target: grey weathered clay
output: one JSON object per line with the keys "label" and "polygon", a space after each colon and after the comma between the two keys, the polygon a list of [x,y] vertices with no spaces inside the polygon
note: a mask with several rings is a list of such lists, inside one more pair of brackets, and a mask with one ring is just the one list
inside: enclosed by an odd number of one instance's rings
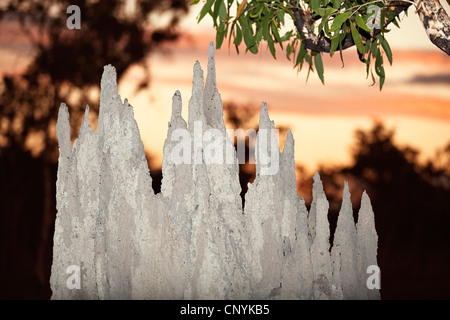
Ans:
{"label": "grey weathered clay", "polygon": [[[302,198],[297,193],[294,156],[294,138],[289,130],[283,152],[279,152],[277,139],[275,147],[269,145],[269,152],[276,152],[279,166],[274,174],[264,174],[265,168],[258,157],[255,181],[249,185],[244,208],[240,197],[239,170],[236,154],[226,132],[221,98],[216,85],[214,47],[212,43],[209,48],[208,73],[205,84],[200,64],[195,62],[192,94],[189,104],[189,121],[183,120],[181,94],[177,91],[173,97],[172,116],[168,125],[168,135],[164,145],[162,193],[154,195],[142,143],[132,107],[118,95],[115,67],[105,66],[101,82],[100,111],[97,134],[90,125],[88,107],[77,139],[71,147],[68,107],[62,103],[58,116],[57,131],[60,150],[57,185],[57,217],[55,227],[53,261],[51,277],[52,299],[340,299],[344,298],[379,299],[379,291],[367,289],[367,266],[377,264],[377,238],[373,213],[368,196],[364,192],[357,227],[354,223],[349,190],[345,184],[343,202],[334,239],[334,247],[330,249],[330,232],[327,216],[329,207],[318,172],[314,177],[313,200],[309,214]],[[190,149],[192,164],[174,164],[171,154],[178,142],[171,139],[174,130],[187,130],[193,138]],[[212,129],[222,136],[223,164],[208,163],[208,143],[202,139],[195,141],[195,135]],[[267,106],[262,104],[259,127],[258,140],[266,133],[270,141],[274,124],[269,117]],[[81,289],[67,289],[67,269],[71,264],[81,267]],[[256,152],[263,147],[257,143]]]}

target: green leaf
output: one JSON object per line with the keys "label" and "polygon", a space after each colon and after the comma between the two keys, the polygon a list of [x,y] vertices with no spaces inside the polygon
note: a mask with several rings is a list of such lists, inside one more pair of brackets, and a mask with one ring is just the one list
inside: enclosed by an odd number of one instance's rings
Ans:
{"label": "green leaf", "polygon": [[251,53],[256,54],[258,53],[258,47],[255,43],[254,45],[248,48],[248,49]]}
{"label": "green leaf", "polygon": [[261,16],[261,14],[264,8],[262,5],[258,11],[252,11],[257,13],[252,13],[250,12],[249,14],[250,18],[257,19],[259,19]]}
{"label": "green leaf", "polygon": [[257,31],[254,37],[255,42],[258,43],[261,41],[263,35],[262,32],[263,34],[263,29],[261,28],[258,29],[257,27]]}
{"label": "green leaf", "polygon": [[240,44],[242,41],[242,32],[240,27],[238,26],[240,25],[236,25],[236,35],[234,39],[234,42],[233,42],[236,46],[240,45]]}
{"label": "green leaf", "polygon": [[367,26],[362,17],[358,14],[355,15],[355,20],[359,28],[360,28],[368,32],[369,32],[373,31]]}
{"label": "green leaf", "polygon": [[341,0],[332,0],[333,8],[338,9],[339,9],[339,8],[341,5]]}
{"label": "green leaf", "polygon": [[241,23],[243,34],[244,41],[248,49],[250,50],[250,48],[256,45],[251,28],[249,27],[248,20],[247,22],[248,17],[241,15],[242,16],[238,19]]}
{"label": "green leaf", "polygon": [[221,45],[222,45],[225,34],[225,26],[223,22],[221,22],[218,29],[217,28],[216,39],[216,49],[220,49]]}
{"label": "green leaf", "polygon": [[385,30],[385,10],[383,9],[379,9],[381,10],[380,21],[380,26],[382,31],[384,32]]}
{"label": "green leaf", "polygon": [[393,24],[398,28],[400,28],[400,26],[397,20],[397,17],[395,17],[392,21]]}
{"label": "green leaf", "polygon": [[227,13],[226,6],[223,0],[221,0],[221,5],[219,9],[219,16],[223,19],[221,20],[226,20],[227,18]]}
{"label": "green leaf", "polygon": [[317,13],[321,16],[326,16],[331,14],[337,11],[337,9],[333,8],[318,8],[314,11]]}
{"label": "green leaf", "polygon": [[375,66],[375,70],[377,74],[380,78],[380,90],[381,90],[384,83],[385,77],[385,73],[383,65],[383,59],[379,50],[378,50],[375,59],[376,57]]}
{"label": "green leaf", "polygon": [[365,52],[364,46],[360,35],[353,24],[352,22],[351,25],[350,23],[352,37],[358,50],[361,54],[364,54]]}
{"label": "green leaf", "polygon": [[331,32],[338,30],[346,20],[347,20],[351,13],[350,11],[346,11],[346,12],[339,14],[335,17],[331,27],[330,30]]}
{"label": "green leaf", "polygon": [[304,58],[306,62],[307,61],[311,69],[312,63],[312,57],[310,55],[306,54]]}
{"label": "green leaf", "polygon": [[339,35],[336,36],[331,39],[331,41],[330,56],[333,56],[334,53],[338,47],[340,39]]}
{"label": "green leaf", "polygon": [[317,7],[318,9],[320,5],[320,0],[311,0],[309,4],[310,8],[314,11],[316,11]]}
{"label": "green leaf", "polygon": [[276,51],[274,45],[273,39],[270,36],[267,40],[269,49],[273,57],[276,59]]}
{"label": "green leaf", "polygon": [[344,66],[344,61],[343,56],[342,43],[346,37],[346,33],[345,32],[341,32],[343,33],[339,34],[339,48],[340,58],[342,65],[343,68]]}
{"label": "green leaf", "polygon": [[292,52],[292,46],[289,44],[288,43],[286,50],[286,57],[290,62],[290,56]]}
{"label": "green leaf", "polygon": [[201,0],[191,0],[190,3],[191,6],[194,5],[198,4],[200,1]]}
{"label": "green leaf", "polygon": [[367,40],[365,46],[365,53],[368,53],[370,51],[371,41],[369,40]]}
{"label": "green leaf", "polygon": [[279,10],[277,13],[277,19],[279,23],[283,24],[284,22],[284,12],[283,10]]}
{"label": "green leaf", "polygon": [[375,41],[373,41],[371,45],[371,50],[370,50],[373,56],[375,57],[379,52],[377,45],[377,42]]}
{"label": "green leaf", "polygon": [[370,71],[370,65],[371,55],[368,55],[368,57],[366,61],[366,78],[368,78]]}
{"label": "green leaf", "polygon": [[223,1],[224,0],[216,0],[213,7],[212,14],[213,22],[216,27],[217,23],[217,18],[219,14],[219,10],[220,6]]}
{"label": "green leaf", "polygon": [[321,81],[324,85],[324,71],[322,58],[320,53],[318,53],[314,55],[314,62],[316,70]]}
{"label": "green leaf", "polygon": [[210,11],[213,4],[214,4],[214,0],[207,0],[206,4],[202,7],[198,20],[198,22],[200,22],[206,14]]}
{"label": "green leaf", "polygon": [[281,44],[282,42],[282,40],[280,36],[277,28],[275,23],[273,22],[271,25],[272,34],[273,34],[277,42]]}
{"label": "green leaf", "polygon": [[286,33],[283,37],[281,37],[282,42],[283,41],[287,41],[292,35],[293,31],[292,30],[287,32]]}
{"label": "green leaf", "polygon": [[296,61],[295,66],[300,65],[300,69],[301,69],[303,62],[304,59],[307,52],[306,48],[303,42],[302,41],[299,52],[298,53]]}
{"label": "green leaf", "polygon": [[388,43],[384,37],[380,34],[379,35],[378,33],[377,38],[381,44],[383,49],[386,54],[387,57],[390,64],[391,66],[392,64],[392,52]]}
{"label": "green leaf", "polygon": [[310,73],[312,69],[312,59],[310,55],[306,54],[305,57],[305,61],[307,61],[309,65],[308,71],[306,79],[306,81],[308,81]]}
{"label": "green leaf", "polygon": [[[380,76],[380,83],[379,82],[380,87],[380,91],[381,91],[385,81],[385,76],[381,76],[383,77]],[[384,73],[384,68],[383,71]]]}

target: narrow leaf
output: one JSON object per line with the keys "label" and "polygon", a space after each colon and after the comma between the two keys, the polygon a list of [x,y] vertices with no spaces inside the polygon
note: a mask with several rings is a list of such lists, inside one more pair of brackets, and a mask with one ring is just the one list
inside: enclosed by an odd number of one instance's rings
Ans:
{"label": "narrow leaf", "polygon": [[333,56],[334,53],[338,47],[339,43],[339,39],[340,37],[338,36],[336,36],[332,38],[331,41],[330,56]]}
{"label": "narrow leaf", "polygon": [[212,16],[214,24],[215,25],[217,25],[217,18],[219,14],[219,12],[220,6],[223,1],[224,0],[216,0],[214,4],[212,12]]}
{"label": "narrow leaf", "polygon": [[283,10],[279,10],[277,14],[277,19],[280,24],[283,24],[284,22],[284,12]]}
{"label": "narrow leaf", "polygon": [[226,6],[223,0],[221,0],[221,5],[219,9],[219,16],[224,20],[226,20],[227,16],[227,11]]}
{"label": "narrow leaf", "polygon": [[236,25],[236,35],[234,39],[234,42],[233,43],[238,46],[242,41],[242,32],[240,27],[238,26],[240,25]]}
{"label": "narrow leaf", "polygon": [[323,62],[320,53],[318,53],[314,55],[314,62],[316,70],[321,81],[324,85],[324,75]]}
{"label": "narrow leaf", "polygon": [[383,63],[383,59],[381,55],[380,51],[378,51],[376,57],[375,66],[375,70],[378,76],[383,77],[384,77],[384,69],[382,65]]}
{"label": "narrow leaf", "polygon": [[379,35],[378,33],[377,38],[381,44],[383,49],[386,54],[387,57],[390,64],[391,66],[392,64],[392,52],[388,43],[384,37],[380,34]]}
{"label": "narrow leaf", "polygon": [[254,45],[248,48],[248,49],[251,53],[256,54],[258,53],[258,47],[255,43]]}
{"label": "narrow leaf", "polygon": [[198,22],[200,22],[206,14],[210,11],[212,6],[214,2],[214,0],[207,0],[207,1],[201,10],[198,20]]}
{"label": "narrow leaf", "polygon": [[310,8],[314,11],[316,11],[317,7],[318,9],[320,5],[320,0],[311,0],[309,4]]}
{"label": "narrow leaf", "polygon": [[273,39],[270,36],[267,40],[269,49],[274,59],[275,58],[276,60],[276,51],[274,45]]}
{"label": "narrow leaf", "polygon": [[290,62],[290,56],[292,52],[292,47],[289,43],[286,49],[286,57]]}
{"label": "narrow leaf", "polygon": [[248,20],[247,22],[248,17],[242,16],[241,16],[239,20],[241,23],[244,41],[248,49],[256,44],[255,43],[255,42],[252,31],[248,24]]}
{"label": "narrow leaf", "polygon": [[356,16],[355,14],[355,20],[359,28],[360,28],[368,32],[370,32],[373,30],[369,28],[366,24],[361,16],[357,14]]}
{"label": "narrow leaf", "polygon": [[332,0],[333,8],[338,9],[339,9],[339,8],[341,4],[341,0]]}
{"label": "narrow leaf", "polygon": [[305,56],[307,52],[306,48],[303,42],[302,41],[299,52],[298,53],[296,61],[295,66],[300,65],[300,69],[301,69],[303,62]]}
{"label": "narrow leaf", "polygon": [[[380,76],[380,84],[379,82],[380,87],[380,91],[381,91],[385,81],[385,76]],[[384,69],[383,72],[384,74]]]}
{"label": "narrow leaf", "polygon": [[337,11],[337,9],[333,8],[318,8],[314,11],[317,13],[321,16],[326,16],[331,14]]}
{"label": "narrow leaf", "polygon": [[272,33],[274,36],[277,42],[282,43],[282,40],[280,36],[277,28],[275,24],[276,23],[272,23],[271,26]]}
{"label": "narrow leaf", "polygon": [[347,20],[351,13],[350,11],[346,11],[346,12],[340,14],[336,16],[334,20],[330,29],[330,31],[335,31],[339,29],[346,20]]}
{"label": "narrow leaf", "polygon": [[351,25],[350,23],[352,37],[358,50],[361,54],[363,54],[365,53],[365,49],[360,35],[353,24],[352,22]]}
{"label": "narrow leaf", "polygon": [[216,49],[220,49],[221,45],[222,45],[225,33],[225,26],[223,22],[221,22],[219,28],[217,29],[216,38]]}
{"label": "narrow leaf", "polygon": [[292,30],[287,32],[286,33],[283,37],[281,37],[282,42],[283,41],[287,41],[292,35]]}
{"label": "narrow leaf", "polygon": [[263,29],[261,28],[258,29],[258,27],[254,38],[254,39],[256,43],[259,43],[261,41],[262,37],[263,33],[262,35]]}

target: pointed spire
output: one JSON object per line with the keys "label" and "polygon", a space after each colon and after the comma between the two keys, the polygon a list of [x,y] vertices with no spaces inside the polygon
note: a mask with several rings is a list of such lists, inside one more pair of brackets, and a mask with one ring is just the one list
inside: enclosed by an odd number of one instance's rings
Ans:
{"label": "pointed spire", "polygon": [[193,79],[192,94],[189,102],[188,115],[189,130],[193,130],[195,121],[203,121],[203,101],[204,97],[203,88],[204,84],[203,71],[201,68],[200,64],[197,60],[193,68]]}
{"label": "pointed spire", "polygon": [[79,135],[80,137],[86,133],[90,126],[89,111],[89,107],[87,104],[85,111],[84,117],[82,121],[82,123],[80,129]]}
{"label": "pointed spire", "polygon": [[259,129],[273,129],[274,127],[274,121],[271,120],[269,116],[268,111],[267,104],[264,102],[263,102],[261,107],[259,123]]}
{"label": "pointed spire", "polygon": [[221,97],[219,92],[217,88],[216,75],[216,71],[214,55],[215,51],[214,42],[209,43],[208,57],[207,76],[206,78],[204,94],[204,101],[203,110],[206,124],[212,127],[220,130],[224,133],[226,130],[225,125],[223,119],[223,109]]}
{"label": "pointed spire", "polygon": [[341,284],[343,297],[345,299],[357,299],[360,285],[358,277],[357,264],[357,254],[356,231],[353,215],[353,211],[349,191],[348,182],[345,182],[344,187],[342,203],[338,218],[333,244],[332,254],[333,260],[333,268],[336,273],[340,274],[339,279],[335,279],[337,286]]}
{"label": "pointed spire", "polygon": [[61,103],[59,110],[57,122],[56,126],[58,142],[59,142],[60,157],[70,157],[72,146],[70,137],[71,135],[71,130],[69,119],[69,113],[68,108],[65,103]]}
{"label": "pointed spire", "polygon": [[285,150],[288,154],[294,154],[294,139],[291,131],[288,127],[288,131],[286,136],[284,148],[282,153],[285,154]]}
{"label": "pointed spire", "polygon": [[366,191],[364,191],[362,195],[361,206],[359,213],[358,220],[358,229],[373,229],[370,231],[375,231],[374,214],[370,199]]}
{"label": "pointed spire", "polygon": [[280,169],[280,182],[288,186],[287,191],[297,194],[297,183],[295,170],[294,147],[294,141],[292,133],[288,128],[288,132],[286,137],[284,146],[283,151],[281,154]]}
{"label": "pointed spire", "polygon": [[104,131],[104,127],[109,125],[104,123],[106,122],[105,116],[111,113],[116,107],[117,103],[114,102],[120,102],[122,105],[120,98],[118,94],[117,77],[116,70],[112,65],[105,65],[101,80],[100,100],[99,115],[98,119],[97,132],[102,136]]}
{"label": "pointed spire", "polygon": [[311,246],[311,258],[313,269],[313,289],[314,299],[327,300],[331,298],[331,286],[332,268],[329,250],[330,245],[329,240],[330,232],[329,228],[328,215],[329,204],[324,194],[321,194],[316,201],[317,207],[317,214],[316,235]]}
{"label": "pointed spire", "polygon": [[339,216],[340,217],[342,216],[341,213],[346,215],[345,219],[350,219],[351,217],[352,223],[352,228],[354,227],[354,223],[352,211],[352,206],[350,196],[348,181],[344,181],[344,187],[342,204]]}
{"label": "pointed spire", "polygon": [[309,229],[311,237],[311,241],[313,241],[315,237],[316,233],[315,228],[316,230],[316,223],[317,209],[316,211],[317,200],[322,196],[326,198],[323,187],[322,181],[321,181],[319,173],[316,171],[313,177],[313,181],[312,198],[311,206],[308,218]]}
{"label": "pointed spire", "polygon": [[210,42],[208,50],[208,62],[207,69],[206,90],[209,91],[209,90],[213,91],[215,90],[217,86],[216,79],[216,72],[214,54],[215,56],[215,51],[214,42]]}
{"label": "pointed spire", "polygon": [[109,64],[109,65],[104,66],[104,69],[101,80],[101,84],[100,105],[101,103],[100,109],[100,111],[103,106],[102,102],[108,101],[112,97],[118,96],[117,77],[116,68]]}
{"label": "pointed spire", "polygon": [[182,107],[182,103],[181,94],[179,90],[176,90],[175,94],[173,95],[172,102],[172,109],[171,122],[173,122],[179,117],[181,117]]}
{"label": "pointed spire", "polygon": [[320,176],[320,174],[316,171],[313,177],[313,188],[312,193],[313,199],[317,199],[321,194],[324,194],[324,191],[322,182]]}
{"label": "pointed spire", "polygon": [[263,101],[261,108],[259,123],[259,128],[255,147],[256,173],[256,180],[261,175],[267,175],[272,176],[278,172],[279,168],[280,153],[279,150],[279,143],[277,137],[277,130],[274,130],[274,121],[270,120],[266,103]]}
{"label": "pointed spire", "polygon": [[[377,265],[377,258],[378,238],[375,226],[375,219],[369,196],[367,194],[365,190],[362,195],[361,205],[358,216],[357,231],[358,264],[358,273],[360,274],[361,278],[360,282],[362,283],[361,290],[361,298],[380,299],[380,294],[378,289],[368,289],[366,285],[366,281],[369,274],[367,274],[367,268],[372,265]],[[362,295],[365,291],[366,296]]]}

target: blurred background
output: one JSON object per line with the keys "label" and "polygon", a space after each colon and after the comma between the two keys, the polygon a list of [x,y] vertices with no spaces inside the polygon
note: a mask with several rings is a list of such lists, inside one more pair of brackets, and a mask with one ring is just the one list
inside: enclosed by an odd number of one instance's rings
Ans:
{"label": "blurred background", "polygon": [[[216,51],[217,84],[224,104],[224,118],[228,128],[257,128],[261,103],[267,102],[270,116],[280,130],[280,144],[282,149],[287,128],[293,131],[299,193],[310,207],[312,176],[316,170],[320,173],[330,202],[329,219],[333,233],[341,203],[344,181],[349,181],[356,221],[363,190],[367,190],[372,202],[379,239],[378,260],[381,271],[381,299],[450,299],[450,154],[450,57],[432,45],[412,7],[398,29],[394,27],[387,37],[393,51],[393,66],[386,66],[386,80],[382,92],[366,78],[365,65],[359,62],[353,48],[344,51],[344,68],[338,56],[324,56],[325,85],[312,73],[306,82],[307,70],[298,72],[279,47],[274,61],[264,44],[257,55],[236,52],[225,40],[221,49]],[[58,152],[55,124],[60,103],[66,102],[70,110],[73,142],[77,136],[85,106],[89,104],[91,124],[96,128],[98,112],[100,81],[104,65],[111,64],[117,68],[120,95],[132,104],[146,151],[155,193],[160,192],[162,150],[171,113],[171,100],[175,91],[180,90],[183,101],[183,115],[187,120],[187,107],[191,94],[193,64],[197,59],[206,70],[208,43],[215,40],[215,31],[209,19],[195,22],[202,5],[189,6],[189,1],[179,0],[144,1],[66,1],[0,0],[0,299],[50,299],[49,281],[52,256],[54,221],[56,216],[55,189]],[[68,5],[78,5],[81,10],[81,30],[66,28]],[[243,196],[249,182],[254,180],[254,166],[245,163],[239,167]]]}

